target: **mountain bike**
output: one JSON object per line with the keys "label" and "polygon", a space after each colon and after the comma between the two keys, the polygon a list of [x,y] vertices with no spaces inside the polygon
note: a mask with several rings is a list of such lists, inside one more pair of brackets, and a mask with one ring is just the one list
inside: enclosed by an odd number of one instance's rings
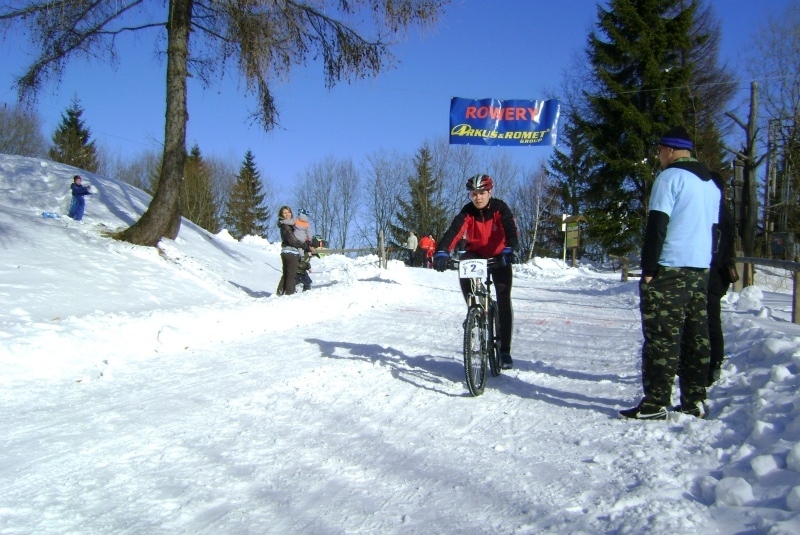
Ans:
{"label": "mountain bike", "polygon": [[470,292],[467,298],[468,310],[464,324],[464,341],[463,350],[466,381],[470,393],[474,396],[482,395],[485,387],[487,364],[492,376],[499,376],[501,372],[499,349],[499,315],[497,306],[491,295],[492,278],[490,268],[501,266],[503,261],[500,257],[490,259],[474,259],[462,260],[458,262],[459,277],[470,279]]}

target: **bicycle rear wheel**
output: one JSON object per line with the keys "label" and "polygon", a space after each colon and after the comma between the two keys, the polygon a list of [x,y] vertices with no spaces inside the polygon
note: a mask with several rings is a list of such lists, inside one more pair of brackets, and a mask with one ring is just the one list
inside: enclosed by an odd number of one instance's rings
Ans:
{"label": "bicycle rear wheel", "polygon": [[478,396],[483,393],[485,386],[487,362],[487,331],[485,325],[483,310],[477,306],[471,306],[468,311],[464,327],[464,361],[466,381],[470,393],[474,396]]}
{"label": "bicycle rear wheel", "polygon": [[488,319],[487,348],[490,371],[492,376],[497,378],[501,373],[501,368],[499,348],[500,348],[499,333],[499,312],[496,304],[492,301],[489,306]]}

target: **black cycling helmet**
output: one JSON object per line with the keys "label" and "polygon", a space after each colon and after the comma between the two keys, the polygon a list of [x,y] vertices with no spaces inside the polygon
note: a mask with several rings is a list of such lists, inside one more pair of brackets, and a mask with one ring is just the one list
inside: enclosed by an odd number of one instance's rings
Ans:
{"label": "black cycling helmet", "polygon": [[493,186],[493,179],[489,175],[481,174],[477,174],[467,179],[466,186],[467,190],[472,191],[488,191],[492,190]]}

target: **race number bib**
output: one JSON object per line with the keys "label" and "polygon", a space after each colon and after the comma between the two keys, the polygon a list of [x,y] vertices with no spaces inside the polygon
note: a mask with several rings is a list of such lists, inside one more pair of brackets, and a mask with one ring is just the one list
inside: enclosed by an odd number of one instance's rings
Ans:
{"label": "race number bib", "polygon": [[469,259],[459,261],[459,274],[460,278],[473,278],[482,279],[486,277],[488,268],[487,265],[488,263],[486,259]]}

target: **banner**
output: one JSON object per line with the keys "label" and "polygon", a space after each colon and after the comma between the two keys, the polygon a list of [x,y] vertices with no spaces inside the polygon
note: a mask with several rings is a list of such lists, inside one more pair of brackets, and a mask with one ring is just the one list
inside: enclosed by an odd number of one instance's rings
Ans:
{"label": "banner", "polygon": [[455,97],[451,99],[450,116],[450,144],[471,144],[513,146],[555,146],[557,139],[557,123],[560,112],[560,102],[554,99],[542,101],[528,100],[467,99]]}

